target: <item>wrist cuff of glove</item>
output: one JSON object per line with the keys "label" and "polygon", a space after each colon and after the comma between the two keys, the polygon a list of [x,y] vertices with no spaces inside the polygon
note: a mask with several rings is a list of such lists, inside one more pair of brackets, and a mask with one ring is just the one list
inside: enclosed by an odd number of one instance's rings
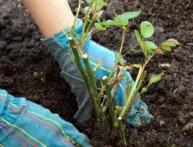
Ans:
{"label": "wrist cuff of glove", "polygon": [[[61,47],[67,51],[69,46],[68,38],[67,34],[71,31],[71,27],[70,29],[65,29],[57,33],[51,37],[43,39],[42,40],[42,41],[45,46],[50,48],[51,49],[52,49],[53,43],[54,42],[58,43]],[[76,37],[79,38],[81,36],[82,32],[83,23],[81,19],[78,19],[74,27],[75,27],[75,29]]]}

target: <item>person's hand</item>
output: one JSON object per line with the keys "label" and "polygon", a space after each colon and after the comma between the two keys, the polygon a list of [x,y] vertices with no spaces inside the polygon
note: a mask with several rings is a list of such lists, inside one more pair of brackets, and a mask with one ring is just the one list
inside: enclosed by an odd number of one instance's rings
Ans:
{"label": "person's hand", "polygon": [[56,114],[51,113],[48,109],[44,108],[43,107],[32,102],[28,101],[24,98],[16,98],[9,94],[7,91],[0,89],[0,146],[10,147],[15,146],[19,146],[17,147],[23,146],[54,147],[73,147],[77,146],[86,147],[90,147],[89,141],[87,137],[83,134],[78,131],[72,124],[63,120]]}
{"label": "person's hand", "polygon": [[[74,117],[78,122],[82,123],[88,120],[91,116],[91,105],[89,97],[89,94],[87,90],[86,85],[80,73],[75,64],[72,60],[70,56],[69,49],[68,38],[65,34],[71,30],[65,30],[49,38],[44,40],[44,44],[48,47],[55,58],[58,62],[62,71],[61,74],[70,85],[72,89],[72,91],[77,97],[78,104],[79,108],[77,112]],[[92,68],[95,68],[97,63],[103,63],[95,70],[95,77],[98,82],[101,79],[112,71],[116,61],[116,53],[96,43],[89,38],[84,45],[84,53],[88,55],[90,64]],[[148,112],[146,104],[142,101],[140,97],[137,97],[135,102],[127,116],[127,120],[130,125],[135,126],[139,126],[144,123],[148,123],[152,119],[152,115]],[[125,96],[127,84],[134,84],[131,76],[128,71],[124,71],[123,77],[118,86],[115,92],[114,98],[119,106],[123,106],[125,102],[126,96]],[[79,20],[75,27],[76,31],[77,39],[82,33],[82,21]]]}

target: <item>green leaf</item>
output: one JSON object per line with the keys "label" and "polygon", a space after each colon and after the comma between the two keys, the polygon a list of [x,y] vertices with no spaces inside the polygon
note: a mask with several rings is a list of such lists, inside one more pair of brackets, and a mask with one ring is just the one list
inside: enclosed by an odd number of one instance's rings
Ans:
{"label": "green leaf", "polygon": [[147,92],[149,90],[145,87],[143,87],[140,93],[141,94],[143,94]]}
{"label": "green leaf", "polygon": [[115,26],[122,27],[128,25],[128,20],[136,17],[140,14],[140,11],[135,11],[133,12],[129,12],[119,15],[117,15],[117,16],[112,19],[114,20],[110,19],[102,21],[101,25],[99,27],[98,23],[96,27],[96,25],[94,26],[100,30],[105,28],[101,28],[104,27],[106,28],[110,26]]}
{"label": "green leaf", "polygon": [[159,73],[161,74],[153,74],[150,78],[148,84],[148,86],[146,87],[148,87],[153,84],[158,82],[162,79],[163,73]]}
{"label": "green leaf", "polygon": [[164,42],[161,44],[171,47],[176,47],[176,46],[181,44],[175,39],[169,39]]}
{"label": "green leaf", "polygon": [[144,57],[148,57],[148,51],[147,47],[145,43],[145,41],[141,40],[139,43],[141,50],[142,48],[143,54],[146,56]]}
{"label": "green leaf", "polygon": [[155,30],[154,31],[154,26],[152,25],[153,24],[148,21],[145,21],[141,23],[140,27],[140,31],[141,33],[144,38],[148,38],[152,36],[153,35]]}
{"label": "green leaf", "polygon": [[96,30],[101,31],[105,30],[114,23],[114,21],[109,19],[107,20],[105,20],[101,22],[95,23],[95,26]]}
{"label": "green leaf", "polygon": [[118,26],[124,26],[128,25],[128,21],[131,19],[133,19],[139,16],[141,12],[140,10],[138,11],[128,12],[118,15],[114,17],[114,21],[113,25]]}
{"label": "green leaf", "polygon": [[95,23],[95,26],[96,30],[101,31],[106,30],[106,26],[105,28],[101,23]]}
{"label": "green leaf", "polygon": [[114,21],[112,25],[117,26],[121,26],[119,27],[123,26],[127,26],[128,24],[128,20],[122,17],[118,17],[118,16],[114,18]]}
{"label": "green leaf", "polygon": [[160,47],[156,48],[154,52],[158,54],[159,54],[163,55],[164,53]]}
{"label": "green leaf", "polygon": [[135,37],[136,37],[138,44],[142,39],[142,37],[139,31],[137,30],[135,30]]}
{"label": "green leaf", "polygon": [[133,19],[139,16],[141,12],[139,9],[139,11],[127,12],[124,13],[116,16],[115,18],[117,17],[120,18],[128,20],[127,21],[131,19]]}
{"label": "green leaf", "polygon": [[162,43],[161,43],[160,47],[163,51],[167,52],[171,52],[172,48],[172,47],[176,47],[176,46],[181,44],[175,39],[169,39],[167,40]]}
{"label": "green leaf", "polygon": [[145,41],[141,40],[140,42],[140,46],[146,58],[147,57],[148,57],[153,54],[154,50],[155,49],[159,47],[154,43],[150,41]]}
{"label": "green leaf", "polygon": [[153,42],[149,41],[145,41],[145,43],[148,49],[151,50],[158,48],[158,46]]}
{"label": "green leaf", "polygon": [[112,24],[113,26],[114,20],[109,19],[107,20],[102,22],[103,25],[107,27],[111,26]]}
{"label": "green leaf", "polygon": [[163,50],[166,52],[171,52],[172,48],[171,50],[171,47],[166,44],[161,44],[162,51]]}
{"label": "green leaf", "polygon": [[103,7],[107,5],[104,0],[87,0],[87,2],[91,5],[93,5],[96,9],[96,11],[98,11],[102,9]]}

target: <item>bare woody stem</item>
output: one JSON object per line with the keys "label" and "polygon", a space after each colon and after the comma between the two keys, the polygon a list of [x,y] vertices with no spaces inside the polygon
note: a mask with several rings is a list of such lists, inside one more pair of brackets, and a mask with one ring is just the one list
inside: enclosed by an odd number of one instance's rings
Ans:
{"label": "bare woody stem", "polygon": [[86,13],[84,22],[83,27],[83,32],[85,32],[86,27],[89,20],[90,14],[90,6],[89,9],[87,11],[87,13]]}
{"label": "bare woody stem", "polygon": [[120,55],[122,52],[125,40],[125,31],[126,30],[122,29],[122,35],[121,44],[119,52]]}
{"label": "bare woody stem", "polygon": [[120,122],[125,115],[128,110],[129,112],[134,101],[135,97],[137,93],[137,86],[138,86],[143,73],[147,65],[154,55],[154,54],[148,58],[145,62],[144,65],[139,68],[139,71],[137,77],[133,86],[129,95],[123,108],[122,109],[122,110],[118,118],[119,121],[120,119]]}
{"label": "bare woody stem", "polygon": [[131,108],[132,103],[131,103],[134,96],[135,95],[137,86],[142,74],[143,70],[143,69],[144,68],[140,67],[136,80],[133,86],[129,95],[123,108],[118,118],[118,120],[122,120],[122,119],[126,113],[128,110],[129,112],[130,106]]}
{"label": "bare woody stem", "polygon": [[90,89],[92,98],[92,102],[93,102],[96,113],[98,118],[101,118],[99,111],[100,111],[99,107],[100,103],[100,98],[98,94],[97,89],[96,82],[94,78],[94,74],[89,64],[88,57],[85,53],[83,56],[83,59],[86,69],[88,80],[90,83]]}
{"label": "bare woody stem", "polygon": [[83,0],[79,0],[78,8],[76,14],[74,22],[72,27],[74,27],[78,18],[80,12],[82,1]]}
{"label": "bare woody stem", "polygon": [[[97,120],[98,118],[104,127],[105,125],[105,116],[100,108],[100,97],[97,91],[97,87],[93,72],[90,66],[87,55],[80,55],[79,49],[81,51],[83,47],[84,41],[84,39],[80,39],[79,41],[79,45],[76,45],[75,41],[73,39],[69,39],[71,49],[72,49],[74,57],[75,62],[79,70],[82,75],[88,89],[91,100],[94,106],[94,110],[96,114]],[[88,28],[87,29],[87,33],[84,32],[85,30],[86,25],[88,21],[84,22],[83,33],[83,35],[86,39],[88,36],[88,32],[90,31],[91,27],[93,24],[96,17],[93,16],[92,21],[92,23],[90,23]],[[72,29],[71,33],[73,37],[73,33],[74,27],[78,18],[80,12],[82,1],[83,0],[79,0],[79,3],[75,18],[74,23],[72,27],[73,30]],[[82,64],[81,64],[82,58],[85,65],[85,67]],[[88,12],[86,18],[89,19],[89,14]],[[84,69],[85,68],[86,68],[86,70]]]}
{"label": "bare woody stem", "polygon": [[113,98],[111,93],[111,89],[108,83],[108,78],[109,77],[105,76],[102,78],[103,82],[104,86],[105,86],[107,98],[107,103],[108,107],[111,117],[112,121],[112,125],[116,128],[118,127],[118,121],[117,116],[116,116],[114,107]]}
{"label": "bare woody stem", "polygon": [[104,114],[100,105],[100,97],[97,90],[97,86],[96,81],[94,77],[94,73],[91,67],[90,66],[89,59],[88,61],[88,57],[85,53],[83,56],[83,61],[85,65],[87,74],[88,80],[90,84],[90,86],[89,86],[91,94],[90,93],[94,107],[97,117],[100,121],[102,123],[103,127],[107,127],[106,118]]}
{"label": "bare woody stem", "polygon": [[[96,11],[96,6],[93,11],[93,15],[91,19],[90,23],[86,29],[85,32],[86,36],[87,36],[91,29],[98,15]],[[88,13],[88,15],[89,15],[89,14]],[[87,22],[86,21],[86,23],[87,23]]]}
{"label": "bare woody stem", "polygon": [[74,57],[75,62],[81,74],[82,75],[85,82],[88,90],[91,97],[92,102],[93,102],[96,113],[98,120],[100,117],[100,116],[97,110],[98,110],[98,108],[97,104],[96,104],[94,99],[93,98],[93,94],[92,96],[93,92],[91,90],[91,84],[89,80],[89,77],[88,77],[86,72],[83,67],[81,63],[81,58],[79,54],[78,49],[74,47],[75,45],[74,41],[73,40],[69,40],[70,46],[72,49]]}
{"label": "bare woody stem", "polygon": [[74,57],[75,62],[78,68],[82,75],[84,80],[85,80],[87,87],[89,87],[89,84],[87,76],[85,71],[83,67],[82,68],[81,59],[77,48],[74,47],[75,45],[74,41],[70,39],[69,40],[70,48],[72,49]]}
{"label": "bare woody stem", "polygon": [[127,142],[126,141],[124,128],[122,124],[122,121],[118,121],[115,111],[114,107],[113,98],[111,93],[111,89],[108,83],[108,78],[109,77],[105,76],[102,78],[103,82],[103,83],[106,89],[106,92],[108,99],[107,103],[109,111],[111,116],[112,122],[112,124],[115,130],[118,130],[118,133],[121,140],[121,143],[125,146],[127,146]]}
{"label": "bare woody stem", "polygon": [[119,132],[122,144],[126,147],[127,145],[127,143],[125,135],[125,128],[123,126],[122,121],[119,121]]}

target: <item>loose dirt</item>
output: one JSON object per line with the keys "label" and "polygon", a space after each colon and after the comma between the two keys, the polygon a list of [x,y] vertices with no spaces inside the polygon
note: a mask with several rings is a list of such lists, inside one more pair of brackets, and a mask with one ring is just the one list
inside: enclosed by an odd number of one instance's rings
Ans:
{"label": "loose dirt", "polygon": [[[149,92],[143,96],[143,100],[149,105],[149,110],[155,117],[153,121],[148,125],[137,128],[127,127],[127,138],[129,146],[135,146],[139,147],[144,146],[163,147],[167,146],[176,147],[189,147],[193,146],[193,88],[192,84],[193,82],[193,2],[190,0],[129,0],[109,0],[109,5],[104,14],[103,18],[110,18],[115,14],[119,14],[126,11],[135,10],[141,8],[142,14],[132,25],[132,30],[136,28],[140,21],[147,20],[151,21],[156,27],[156,34],[152,39],[159,43],[165,39],[170,38],[176,38],[183,44],[179,47],[174,49],[171,54],[166,55],[162,57],[156,57],[150,64],[148,68],[148,74],[164,71],[166,75],[163,80],[156,85],[151,87]],[[0,0],[0,87],[7,90],[17,96],[23,96],[34,102],[42,105],[48,108],[55,113],[59,113],[61,117],[73,123],[73,115],[77,108],[75,97],[70,91],[70,87],[60,76],[59,66],[54,60],[46,48],[42,46],[41,40],[41,35],[38,29],[34,24],[30,16],[21,5],[18,1],[6,0]],[[77,126],[79,130],[85,133],[90,139],[92,144],[97,147],[108,146],[116,146],[115,142],[107,142],[101,135],[101,131],[94,120],[90,120],[85,126]],[[102,32],[95,35],[93,39],[103,45],[115,50],[119,47],[120,37],[121,33],[119,29],[109,29],[108,32]],[[140,54],[135,55],[128,55],[124,58],[130,63],[142,62],[142,58]],[[135,43],[132,35],[128,33],[128,38],[124,46],[125,54]],[[77,1],[73,0],[70,3],[73,9],[77,6]],[[132,75],[135,76],[135,71]]]}

